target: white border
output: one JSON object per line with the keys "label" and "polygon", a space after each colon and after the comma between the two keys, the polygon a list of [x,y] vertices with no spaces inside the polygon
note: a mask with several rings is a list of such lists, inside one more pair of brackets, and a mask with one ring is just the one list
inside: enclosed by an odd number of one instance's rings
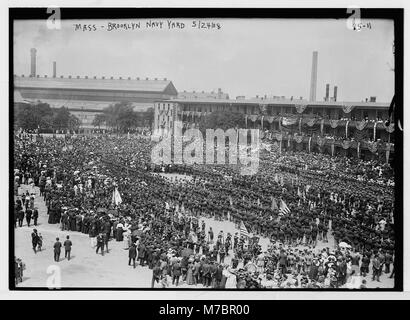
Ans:
{"label": "white border", "polygon": [[[161,300],[176,299],[181,300],[214,299],[246,299],[251,300],[258,299],[263,300],[294,299],[298,300],[311,299],[357,299],[410,299],[410,273],[406,271],[410,265],[409,242],[409,235],[404,231],[403,259],[404,263],[404,293],[388,292],[284,292],[279,291],[265,292],[243,292],[233,291],[229,292],[197,291],[93,291],[67,291],[15,292],[8,290],[8,160],[8,58],[8,7],[94,7],[98,6],[103,7],[238,7],[283,7],[310,8],[315,7],[344,8],[353,5],[364,8],[404,8],[404,62],[410,51],[409,42],[410,37],[409,26],[410,8],[409,1],[383,0],[319,1],[303,1],[299,0],[281,1],[266,1],[256,0],[252,1],[214,0],[207,1],[191,0],[169,1],[164,0],[148,1],[125,0],[120,1],[106,0],[97,1],[83,0],[64,1],[60,0],[49,1],[39,0],[21,0],[15,1],[1,1],[0,30],[1,44],[0,63],[0,96],[1,100],[0,117],[0,136],[1,150],[4,156],[0,157],[0,255],[0,299],[98,299],[114,299],[118,300],[137,299],[150,299]],[[409,206],[409,197],[404,197],[404,212],[403,226],[404,230],[410,230],[410,221],[406,216]],[[404,63],[404,89],[409,81],[409,64]],[[406,185],[409,175],[409,168],[404,165],[404,190],[407,190]],[[404,164],[409,159],[410,148],[404,147]],[[409,129],[408,114],[404,111],[404,127]],[[404,99],[405,103],[409,101],[409,90],[404,90]],[[404,144],[408,142],[408,135],[404,132]]]}

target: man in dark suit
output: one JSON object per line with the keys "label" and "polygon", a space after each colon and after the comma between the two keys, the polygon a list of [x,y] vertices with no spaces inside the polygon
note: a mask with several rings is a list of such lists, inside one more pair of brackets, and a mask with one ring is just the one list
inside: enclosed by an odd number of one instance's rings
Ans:
{"label": "man in dark suit", "polygon": [[202,266],[203,285],[204,287],[208,287],[210,284],[211,277],[210,270],[210,265],[208,261],[206,260]]}
{"label": "man in dark suit", "polygon": [[139,244],[138,251],[138,260],[140,260],[140,265],[143,266],[144,266],[145,256],[146,251],[146,247],[144,243],[143,242]]}
{"label": "man in dark suit", "polygon": [[61,242],[60,242],[58,237],[57,236],[56,241],[54,245],[54,258],[55,262],[59,262],[60,255],[61,253],[61,249],[62,245]]}
{"label": "man in dark suit", "polygon": [[97,240],[97,244],[96,253],[98,254],[99,249],[101,249],[101,254],[104,255],[104,240],[101,233],[99,235],[98,233]]}
{"label": "man in dark suit", "polygon": [[38,209],[37,207],[34,207],[32,214],[33,219],[34,223],[34,226],[37,226],[38,216],[39,216]]}
{"label": "man in dark suit", "polygon": [[172,267],[173,276],[172,279],[173,279],[172,282],[173,286],[175,282],[176,286],[178,286],[179,282],[179,279],[181,275],[181,265],[180,260],[177,260]]}
{"label": "man in dark suit", "polygon": [[68,235],[67,235],[66,239],[64,243],[65,252],[65,256],[68,260],[69,262],[70,258],[70,255],[71,251],[72,243]]}
{"label": "man in dark suit", "polygon": [[27,208],[26,211],[26,218],[27,226],[30,227],[31,220],[32,216],[32,210],[29,208]]}
{"label": "man in dark suit", "polygon": [[219,264],[216,270],[214,278],[214,288],[220,288],[222,278],[223,274],[223,265],[221,264]]}
{"label": "man in dark suit", "polygon": [[136,263],[137,251],[136,247],[134,243],[132,243],[131,247],[129,249],[129,261],[128,265],[131,265],[131,259],[133,262],[133,268],[136,268]]}
{"label": "man in dark suit", "polygon": [[32,245],[34,253],[38,252],[37,251],[36,249],[38,244],[39,237],[37,233],[37,230],[35,229],[33,229],[33,231],[31,235],[32,237]]}

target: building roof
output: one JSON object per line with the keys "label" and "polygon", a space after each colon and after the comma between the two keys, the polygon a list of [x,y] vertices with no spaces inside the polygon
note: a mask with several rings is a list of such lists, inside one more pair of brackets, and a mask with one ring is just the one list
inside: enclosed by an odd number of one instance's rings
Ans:
{"label": "building roof", "polygon": [[66,77],[62,78],[60,77],[56,78],[48,77],[30,77],[14,76],[14,86],[18,88],[58,89],[98,90],[121,91],[154,92],[159,93],[166,93],[177,96],[177,91],[170,80],[162,79],[157,80],[153,79],[146,80],[146,79],[106,79],[90,77],[92,78],[80,78],[74,77],[70,78]]}
{"label": "building roof", "polygon": [[216,99],[217,98],[211,99],[207,98],[205,99],[172,99],[164,101],[157,101],[160,102],[164,102],[169,103],[169,102],[185,104],[212,104],[245,105],[278,105],[283,106],[290,105],[288,106],[302,105],[322,107],[341,107],[346,106],[365,107],[373,109],[385,109],[390,107],[390,103],[370,102],[364,102],[326,101],[322,101],[310,102],[306,100],[294,99],[263,99],[259,98],[245,99],[238,99],[236,100],[232,99],[228,100]]}

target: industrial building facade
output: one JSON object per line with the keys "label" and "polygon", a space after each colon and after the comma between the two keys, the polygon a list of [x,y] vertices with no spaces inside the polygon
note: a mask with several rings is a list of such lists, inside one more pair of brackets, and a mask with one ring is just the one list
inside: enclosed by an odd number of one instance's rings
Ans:
{"label": "industrial building facade", "polygon": [[154,107],[154,102],[160,100],[166,100],[177,97],[178,92],[171,81],[166,79],[130,78],[123,78],[87,76],[57,76],[56,62],[53,62],[53,75],[50,77],[46,75],[42,76],[37,74],[36,61],[36,48],[31,49],[31,68],[29,76],[20,76],[14,75],[14,96],[20,97],[25,103],[47,103],[53,108],[67,107],[69,111],[80,119],[82,132],[87,132],[94,129],[93,120],[97,114],[102,112],[108,106],[121,102],[127,102],[131,104],[135,111],[144,111],[151,107]]}

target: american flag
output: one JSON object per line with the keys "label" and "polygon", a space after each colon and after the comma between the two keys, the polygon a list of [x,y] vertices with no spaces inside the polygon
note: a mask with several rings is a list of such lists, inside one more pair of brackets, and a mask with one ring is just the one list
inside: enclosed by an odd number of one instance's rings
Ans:
{"label": "american flag", "polygon": [[249,234],[245,225],[243,221],[241,221],[240,228],[240,236],[249,237]]}
{"label": "american flag", "polygon": [[290,210],[286,204],[282,199],[280,203],[279,214],[284,215],[289,214],[290,212]]}

